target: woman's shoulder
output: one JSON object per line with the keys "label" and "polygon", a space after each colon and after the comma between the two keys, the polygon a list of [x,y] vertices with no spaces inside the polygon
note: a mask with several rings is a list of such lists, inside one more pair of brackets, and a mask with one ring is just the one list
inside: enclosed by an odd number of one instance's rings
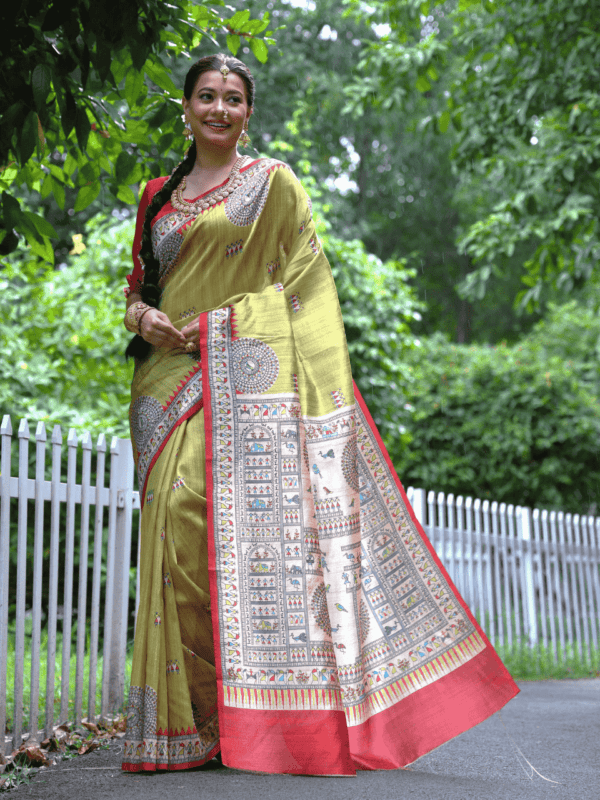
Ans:
{"label": "woman's shoulder", "polygon": [[162,176],[157,178],[149,180],[146,185],[144,192],[146,196],[149,202],[155,194],[161,189],[169,178],[169,176]]}
{"label": "woman's shoulder", "polygon": [[290,165],[278,159],[266,157],[257,159],[246,166],[242,171],[247,170],[255,174],[258,172],[269,175],[273,177],[276,175],[281,176],[280,180],[297,182],[297,178]]}

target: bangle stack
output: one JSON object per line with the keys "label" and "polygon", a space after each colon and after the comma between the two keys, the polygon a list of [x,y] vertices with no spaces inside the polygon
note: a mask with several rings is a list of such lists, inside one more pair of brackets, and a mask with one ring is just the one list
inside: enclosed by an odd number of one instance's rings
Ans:
{"label": "bangle stack", "polygon": [[128,309],[125,316],[124,324],[127,330],[135,334],[141,335],[141,321],[145,313],[153,307],[143,302],[135,302]]}

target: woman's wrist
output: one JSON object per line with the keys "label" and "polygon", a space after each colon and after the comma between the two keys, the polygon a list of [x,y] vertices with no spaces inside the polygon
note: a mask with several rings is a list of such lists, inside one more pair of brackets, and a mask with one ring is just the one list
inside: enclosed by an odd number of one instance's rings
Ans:
{"label": "woman's wrist", "polygon": [[153,307],[143,302],[134,302],[127,310],[124,321],[124,324],[127,330],[135,334],[141,335],[141,323],[143,316]]}

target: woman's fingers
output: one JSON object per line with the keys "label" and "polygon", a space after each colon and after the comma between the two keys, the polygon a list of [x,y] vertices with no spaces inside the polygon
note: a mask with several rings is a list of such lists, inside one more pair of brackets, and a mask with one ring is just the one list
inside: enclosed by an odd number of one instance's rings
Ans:
{"label": "woman's fingers", "polygon": [[144,314],[141,325],[141,333],[143,338],[153,346],[171,348],[183,348],[186,344],[186,338],[171,323],[166,314],[157,310],[153,309]]}

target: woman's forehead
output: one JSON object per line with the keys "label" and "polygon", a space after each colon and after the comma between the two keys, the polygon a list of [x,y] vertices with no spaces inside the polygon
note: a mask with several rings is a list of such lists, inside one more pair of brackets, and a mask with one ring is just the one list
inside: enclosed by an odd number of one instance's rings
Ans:
{"label": "woman's forehead", "polygon": [[223,91],[238,91],[245,97],[245,85],[243,79],[235,73],[231,72],[228,74],[226,82],[223,79],[223,75],[218,71],[213,70],[202,73],[198,78],[195,87],[195,91],[201,88],[210,88]]}

